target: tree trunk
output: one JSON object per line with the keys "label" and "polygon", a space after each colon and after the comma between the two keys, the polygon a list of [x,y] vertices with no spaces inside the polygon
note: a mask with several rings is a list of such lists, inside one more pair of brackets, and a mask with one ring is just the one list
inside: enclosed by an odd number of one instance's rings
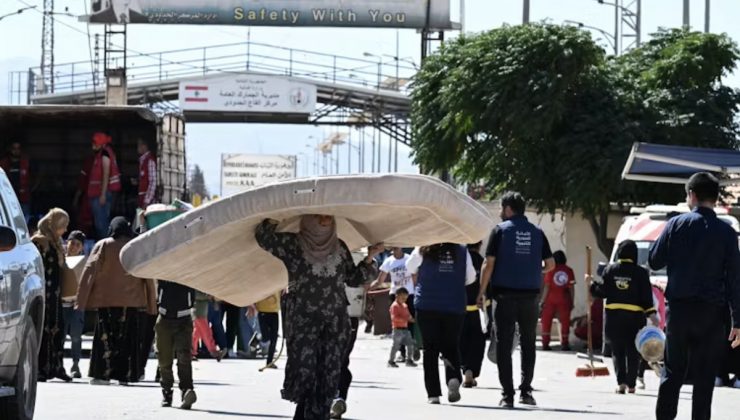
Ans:
{"label": "tree trunk", "polygon": [[603,211],[597,215],[593,215],[587,216],[587,220],[588,220],[596,239],[597,245],[601,252],[608,258],[610,257],[615,242],[607,237],[609,213],[608,211]]}

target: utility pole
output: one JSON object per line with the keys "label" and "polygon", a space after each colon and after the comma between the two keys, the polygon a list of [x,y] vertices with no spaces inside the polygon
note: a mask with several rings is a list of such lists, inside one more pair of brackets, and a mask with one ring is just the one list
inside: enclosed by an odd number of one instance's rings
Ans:
{"label": "utility pole", "polygon": [[523,21],[522,19],[523,24],[528,24],[530,21],[530,0],[523,0]]}
{"label": "utility pole", "polygon": [[690,0],[684,0],[683,3],[683,25],[684,29],[689,29],[690,27]]}
{"label": "utility pole", "polygon": [[710,6],[711,0],[705,0],[705,19],[704,32],[709,34],[710,30],[710,11],[711,7]]}
{"label": "utility pole", "polygon": [[42,85],[42,93],[54,93],[54,4],[54,0],[44,0],[43,5],[43,12],[41,50],[41,62],[40,66]]}

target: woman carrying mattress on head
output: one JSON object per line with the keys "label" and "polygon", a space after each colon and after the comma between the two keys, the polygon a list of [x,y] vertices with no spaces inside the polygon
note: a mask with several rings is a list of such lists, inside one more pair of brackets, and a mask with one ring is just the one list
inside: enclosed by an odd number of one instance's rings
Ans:
{"label": "woman carrying mattress on head", "polygon": [[331,405],[338,388],[342,359],[349,339],[350,331],[345,284],[356,287],[364,282],[372,265],[372,258],[384,249],[381,245],[369,248],[367,257],[356,266],[347,245],[337,237],[336,221],[333,216],[319,215],[306,215],[301,218],[299,233],[276,233],[278,221],[265,220],[257,227],[255,237],[260,246],[283,262],[289,274],[288,291],[284,298],[285,314],[284,331],[288,353],[282,397],[297,404],[294,419],[325,420],[329,418]]}

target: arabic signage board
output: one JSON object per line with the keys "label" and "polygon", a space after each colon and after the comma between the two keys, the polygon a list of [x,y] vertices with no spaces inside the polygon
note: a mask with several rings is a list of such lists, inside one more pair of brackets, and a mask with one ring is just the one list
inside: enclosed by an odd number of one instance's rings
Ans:
{"label": "arabic signage board", "polygon": [[441,30],[453,28],[450,18],[450,0],[92,0],[91,12],[87,18],[88,22],[109,24],[118,23],[190,24],[265,26],[322,27],[359,27],[428,29]]}
{"label": "arabic signage board", "polygon": [[291,155],[232,154],[223,154],[221,168],[221,195],[225,197],[274,182],[284,180],[296,178],[296,157]]}
{"label": "arabic signage board", "polygon": [[250,113],[293,114],[312,114],[316,108],[317,89],[315,85],[291,81],[286,78],[272,76],[250,75],[231,75],[180,82],[179,97],[180,106],[183,111],[204,111]]}

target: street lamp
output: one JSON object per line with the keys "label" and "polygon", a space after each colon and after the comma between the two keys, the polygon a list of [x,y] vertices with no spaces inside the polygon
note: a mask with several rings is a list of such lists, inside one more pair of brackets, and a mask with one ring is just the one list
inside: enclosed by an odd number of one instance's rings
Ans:
{"label": "street lamp", "polygon": [[565,20],[564,23],[574,25],[580,28],[584,28],[596,31],[602,34],[613,48],[615,57],[619,54],[618,48],[618,44],[617,40],[613,35],[602,29],[597,27],[585,24],[581,22],[569,20]]}
{"label": "street lamp", "polygon": [[31,9],[35,9],[38,7],[34,5],[35,6],[30,6],[19,9],[14,12],[9,13],[4,15],[0,15],[0,21],[8,17],[22,14],[25,11]]}

